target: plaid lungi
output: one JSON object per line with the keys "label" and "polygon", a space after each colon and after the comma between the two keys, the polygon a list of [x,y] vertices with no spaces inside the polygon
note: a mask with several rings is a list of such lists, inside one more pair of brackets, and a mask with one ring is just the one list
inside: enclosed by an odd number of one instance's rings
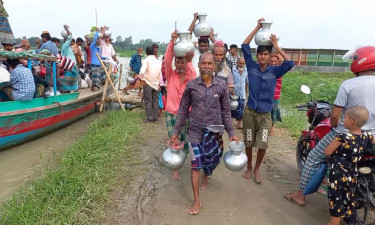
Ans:
{"label": "plaid lungi", "polygon": [[101,72],[105,70],[100,66],[91,64],[92,78],[92,83],[93,87],[100,88],[100,84],[103,82],[105,82],[106,76],[105,72],[104,74]]}
{"label": "plaid lungi", "polygon": [[[166,124],[169,138],[171,138],[177,117],[177,116],[174,115],[168,112],[166,112]],[[184,147],[183,149],[186,155],[189,151],[188,134],[188,120],[187,120],[185,125],[182,130],[179,139],[179,141],[184,142]]]}
{"label": "plaid lungi", "polygon": [[273,109],[272,107],[271,114],[272,122],[274,125],[277,121],[282,122],[281,112],[280,111],[279,104],[279,100],[274,100],[273,105]]}
{"label": "plaid lungi", "polygon": [[206,128],[204,128],[203,133],[203,137],[201,143],[197,144],[193,143],[190,143],[192,160],[191,161],[191,170],[198,170],[203,169],[204,175],[208,176],[212,175],[213,171],[217,166],[220,162],[220,160],[223,154],[223,144],[222,135],[218,133],[211,132]]}
{"label": "plaid lungi", "polygon": [[328,134],[324,136],[324,138],[320,140],[316,146],[310,151],[306,160],[304,167],[302,171],[300,183],[300,187],[299,187],[301,191],[305,191],[304,190],[308,182],[310,181],[312,177],[325,162],[326,161],[326,157],[324,153],[325,152],[325,148],[329,145],[336,136],[337,132],[335,130],[331,130]]}
{"label": "plaid lungi", "polygon": [[79,87],[78,85],[79,77],[79,73],[77,65],[74,65],[71,70],[65,72],[64,77],[63,79],[62,77],[62,91],[77,91]]}
{"label": "plaid lungi", "polygon": [[244,114],[245,100],[246,99],[238,99],[237,102],[238,102],[238,106],[236,110],[232,110],[231,113],[233,119],[234,117],[237,121],[242,120]]}

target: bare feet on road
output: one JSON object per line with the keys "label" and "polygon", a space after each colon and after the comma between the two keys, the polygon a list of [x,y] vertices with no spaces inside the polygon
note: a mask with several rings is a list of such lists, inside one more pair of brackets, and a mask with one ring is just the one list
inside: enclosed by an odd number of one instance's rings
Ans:
{"label": "bare feet on road", "polygon": [[201,205],[201,200],[197,200],[199,201],[195,201],[191,207],[187,212],[188,214],[193,215],[197,215],[199,212]]}
{"label": "bare feet on road", "polygon": [[182,179],[181,176],[180,176],[178,171],[176,170],[174,171],[173,172],[173,180],[176,181],[180,181]]}
{"label": "bare feet on road", "polygon": [[202,178],[202,184],[201,189],[204,190],[208,188],[209,184],[209,177],[205,175],[203,175]]}
{"label": "bare feet on road", "polygon": [[241,176],[245,179],[251,179],[252,175],[252,168],[248,168],[247,171]]}
{"label": "bare feet on road", "polygon": [[255,179],[256,183],[260,183],[259,184],[263,182],[263,178],[260,176],[260,172],[259,169],[257,169],[253,171],[254,176],[255,174]]}

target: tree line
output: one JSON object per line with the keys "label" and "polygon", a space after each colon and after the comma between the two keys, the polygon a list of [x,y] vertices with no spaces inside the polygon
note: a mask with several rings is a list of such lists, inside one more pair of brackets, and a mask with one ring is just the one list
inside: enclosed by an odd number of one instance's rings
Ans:
{"label": "tree line", "polygon": [[153,39],[143,39],[141,40],[137,43],[133,43],[132,36],[127,37],[123,39],[121,36],[117,36],[113,41],[113,45],[116,51],[120,51],[118,52],[125,51],[135,51],[137,47],[142,47],[144,50],[147,46],[151,46],[153,44],[157,44],[159,48],[159,52],[165,53],[167,47],[167,43],[161,42],[155,42],[151,40]]}

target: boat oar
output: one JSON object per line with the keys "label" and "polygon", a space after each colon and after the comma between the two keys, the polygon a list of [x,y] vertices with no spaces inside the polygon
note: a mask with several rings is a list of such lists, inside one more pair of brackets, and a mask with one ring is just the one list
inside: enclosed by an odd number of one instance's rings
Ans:
{"label": "boat oar", "polygon": [[[119,96],[111,79],[108,71],[106,66],[102,60],[99,54],[97,52],[96,54],[105,72],[107,77],[106,82],[109,81],[110,84],[113,89],[118,102],[119,103],[122,110],[125,111],[125,110],[124,106],[123,106]],[[105,89],[104,91],[106,91]]]}

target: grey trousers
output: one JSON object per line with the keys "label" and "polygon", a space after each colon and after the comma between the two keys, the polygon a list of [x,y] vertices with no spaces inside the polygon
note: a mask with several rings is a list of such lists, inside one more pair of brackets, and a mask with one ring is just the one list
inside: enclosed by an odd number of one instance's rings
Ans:
{"label": "grey trousers", "polygon": [[158,121],[159,113],[158,93],[158,91],[154,89],[147,84],[143,87],[144,98],[146,109],[147,121],[149,122]]}

